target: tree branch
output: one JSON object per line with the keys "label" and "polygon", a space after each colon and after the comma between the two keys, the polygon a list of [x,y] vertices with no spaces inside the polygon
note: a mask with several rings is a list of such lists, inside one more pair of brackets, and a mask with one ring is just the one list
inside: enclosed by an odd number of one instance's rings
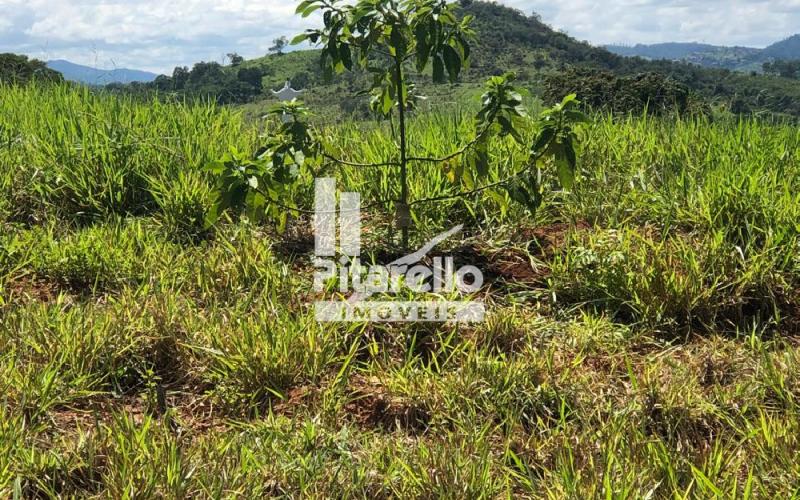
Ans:
{"label": "tree branch", "polygon": [[487,190],[507,183],[517,178],[526,173],[543,157],[545,152],[555,138],[551,138],[538,154],[533,158],[531,158],[526,166],[513,174],[503,179],[474,189],[469,191],[464,191],[450,195],[444,195],[416,200],[410,203],[409,206],[412,206],[423,203],[444,201],[452,199],[463,198],[469,197]]}
{"label": "tree branch", "polygon": [[385,206],[390,202],[383,200],[379,200],[352,210],[344,210],[324,211],[318,212],[314,210],[301,209],[280,203],[263,190],[257,187],[251,189],[260,194],[270,203],[282,209],[300,214],[307,215],[323,214],[324,215],[335,215],[338,213],[343,213],[366,210],[380,206]]}
{"label": "tree branch", "polygon": [[353,162],[342,160],[331,155],[327,153],[323,152],[322,156],[331,161],[342,165],[363,168],[379,167],[400,166],[399,162],[390,161],[377,163],[361,163]]}

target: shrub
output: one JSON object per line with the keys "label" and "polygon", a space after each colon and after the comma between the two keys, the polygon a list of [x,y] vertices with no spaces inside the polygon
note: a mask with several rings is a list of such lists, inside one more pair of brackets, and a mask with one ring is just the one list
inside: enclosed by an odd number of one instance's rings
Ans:
{"label": "shrub", "polygon": [[614,112],[639,114],[646,110],[650,114],[661,114],[675,112],[682,114],[701,110],[705,107],[691,93],[688,87],[659,73],[645,73],[630,77],[620,77],[608,71],[581,69],[572,68],[562,73],[548,75],[545,81],[544,100],[549,101],[559,100],[569,94],[576,94],[583,103],[591,108],[609,110]]}

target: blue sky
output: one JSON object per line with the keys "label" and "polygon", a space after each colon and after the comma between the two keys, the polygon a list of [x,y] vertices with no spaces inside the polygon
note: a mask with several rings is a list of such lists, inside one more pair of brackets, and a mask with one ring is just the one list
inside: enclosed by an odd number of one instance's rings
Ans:
{"label": "blue sky", "polygon": [[[313,18],[302,20],[293,15],[295,3],[278,0],[0,0],[0,52],[24,53],[42,59],[63,59],[100,68],[127,67],[169,73],[175,65],[188,65],[201,60],[221,61],[226,53],[235,51],[248,58],[265,54],[273,39],[281,35],[293,36],[315,22]],[[606,1],[502,0],[506,4],[529,14],[536,11],[545,22],[578,38],[597,45],[611,43],[653,43],[669,41],[696,41],[718,44],[762,47],[800,31],[800,0],[628,0]]]}

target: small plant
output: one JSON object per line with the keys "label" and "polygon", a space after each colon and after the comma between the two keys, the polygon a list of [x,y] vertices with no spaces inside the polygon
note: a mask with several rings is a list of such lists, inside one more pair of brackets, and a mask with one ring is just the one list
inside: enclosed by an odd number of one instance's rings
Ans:
{"label": "small plant", "polygon": [[[309,30],[294,39],[293,44],[307,40],[321,47],[321,63],[327,75],[358,69],[372,74],[370,109],[382,117],[397,117],[399,139],[396,157],[381,162],[352,163],[334,157],[303,120],[306,110],[297,102],[280,104],[271,111],[289,117],[255,159],[234,151],[208,167],[218,177],[218,198],[209,218],[210,224],[227,208],[246,207],[250,215],[266,214],[285,224],[287,211],[304,212],[291,202],[292,186],[306,174],[329,164],[361,168],[380,167],[398,168],[399,198],[391,201],[396,211],[396,219],[402,231],[402,247],[408,248],[411,207],[418,204],[471,196],[490,189],[506,189],[514,199],[533,211],[539,206],[544,185],[541,181],[542,167],[549,163],[555,164],[561,186],[569,187],[575,177],[577,136],[572,126],[586,119],[576,108],[575,95],[567,96],[560,104],[542,114],[536,126],[539,132],[530,155],[518,171],[503,179],[482,185],[489,177],[489,139],[493,136],[512,136],[519,144],[524,142],[521,130],[530,122],[522,98],[513,85],[513,73],[488,79],[481,109],[475,119],[475,137],[460,149],[440,158],[411,156],[409,152],[407,115],[419,97],[408,75],[413,67],[419,75],[430,70],[434,83],[456,82],[469,61],[472,17],[457,18],[456,4],[441,0],[362,0],[352,4],[331,0],[305,0],[297,7],[297,13],[305,17],[318,10],[322,12],[324,25],[321,29]],[[424,163],[446,164],[449,178],[456,187],[466,189],[443,197],[409,200],[409,178],[411,165]]]}
{"label": "small plant", "polygon": [[210,192],[207,184],[198,171],[179,171],[174,178],[163,178],[156,177],[148,178],[149,190],[160,211],[160,221],[173,238],[191,240],[200,237],[203,233],[206,211],[209,201]]}
{"label": "small plant", "polygon": [[289,211],[302,211],[295,206],[292,200],[292,189],[303,175],[308,173],[311,166],[321,164],[322,152],[309,126],[301,119],[309,113],[301,103],[294,101],[272,107],[269,113],[289,117],[267,141],[256,158],[233,148],[220,159],[207,165],[205,169],[217,178],[216,198],[207,216],[207,225],[211,225],[228,208],[247,207],[249,216],[256,220],[266,217],[279,222],[280,228],[285,225]]}

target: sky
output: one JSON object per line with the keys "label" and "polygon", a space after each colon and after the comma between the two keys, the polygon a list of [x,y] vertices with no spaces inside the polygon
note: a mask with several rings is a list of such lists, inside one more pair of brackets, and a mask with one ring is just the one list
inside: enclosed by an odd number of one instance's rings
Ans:
{"label": "sky", "polygon": [[[236,52],[247,58],[263,56],[274,38],[284,35],[291,37],[318,22],[314,17],[302,19],[294,15],[295,2],[277,0],[0,0],[0,52],[21,53],[44,60],[62,59],[103,69],[124,67],[170,73],[173,67],[203,60],[222,62],[226,53]],[[800,31],[800,0],[574,0],[568,3],[549,0],[500,0],[505,4],[529,14],[537,12],[544,22],[577,38],[598,45],[617,43],[628,44],[676,41],[763,47]]]}

